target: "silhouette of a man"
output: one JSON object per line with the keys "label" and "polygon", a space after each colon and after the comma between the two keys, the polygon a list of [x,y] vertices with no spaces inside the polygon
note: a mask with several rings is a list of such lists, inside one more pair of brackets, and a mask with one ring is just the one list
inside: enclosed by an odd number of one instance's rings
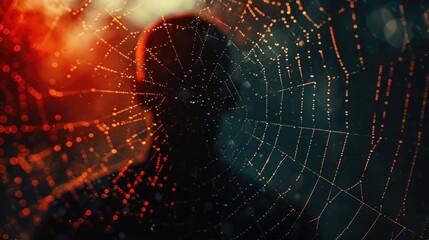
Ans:
{"label": "silhouette of a man", "polygon": [[[242,234],[247,237],[254,236],[277,238],[284,237],[287,231],[283,228],[269,229],[257,224],[256,220],[270,211],[271,221],[278,221],[282,226],[294,227],[287,236],[291,239],[310,239],[313,235],[312,230],[300,222],[306,219],[303,214],[299,220],[294,216],[284,221],[284,215],[291,211],[290,205],[286,200],[282,200],[276,192],[267,187],[267,191],[260,191],[260,185],[244,176],[234,175],[218,156],[215,142],[222,114],[234,105],[238,96],[237,89],[230,76],[232,66],[230,40],[213,24],[195,16],[182,16],[163,20],[150,27],[142,37],[137,49],[137,77],[139,81],[136,88],[137,92],[155,93],[159,95],[139,99],[153,112],[156,126],[163,126],[155,136],[154,146],[152,150],[150,163],[154,163],[157,155],[169,156],[165,167],[169,167],[168,180],[174,183],[176,189],[174,193],[163,192],[164,197],[175,203],[174,214],[163,214],[166,208],[158,208],[159,215],[154,214],[153,220],[157,227],[153,236],[168,239],[176,238],[197,239],[226,239]],[[244,199],[237,201],[237,195],[257,196],[253,199]],[[269,232],[269,236],[264,235],[265,231]],[[236,179],[231,184],[230,179]]]}

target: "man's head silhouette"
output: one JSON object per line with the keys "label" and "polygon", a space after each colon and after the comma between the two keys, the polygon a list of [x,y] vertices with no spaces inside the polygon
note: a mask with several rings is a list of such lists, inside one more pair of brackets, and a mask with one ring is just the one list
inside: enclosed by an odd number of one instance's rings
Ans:
{"label": "man's head silhouette", "polygon": [[174,129],[169,135],[177,135],[181,137],[197,132],[203,132],[212,135],[215,130],[220,114],[234,103],[236,89],[233,85],[230,77],[229,40],[215,25],[195,16],[182,16],[163,20],[153,25],[144,32],[138,45],[136,57],[137,63],[137,74],[138,82],[136,92],[152,93],[156,95],[149,95],[141,99],[144,105],[148,107],[155,115],[155,121],[160,121],[168,129]]}

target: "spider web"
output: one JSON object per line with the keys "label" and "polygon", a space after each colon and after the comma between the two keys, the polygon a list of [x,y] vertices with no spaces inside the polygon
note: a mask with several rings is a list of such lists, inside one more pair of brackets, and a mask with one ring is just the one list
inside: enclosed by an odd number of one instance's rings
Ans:
{"label": "spider web", "polygon": [[[0,162],[2,211],[0,233],[3,238],[29,238],[50,206],[64,205],[71,209],[84,196],[90,202],[100,199],[114,198],[123,203],[123,209],[107,213],[89,208],[65,217],[70,225],[78,229],[92,216],[104,217],[106,226],[129,214],[142,221],[156,210],[151,201],[133,190],[145,183],[160,191],[173,192],[175,187],[161,167],[169,164],[163,155],[147,156],[148,148],[163,148],[165,142],[157,138],[163,127],[161,122],[150,123],[149,111],[144,105],[162,96],[137,89],[135,54],[141,31],[154,22],[182,12],[192,12],[202,19],[209,19],[230,38],[228,59],[232,70],[227,77],[238,86],[230,91],[237,103],[222,117],[216,141],[220,160],[226,166],[201,186],[216,182],[219,203],[223,204],[220,223],[214,223],[212,228],[220,228],[226,238],[298,238],[299,229],[310,229],[308,237],[328,239],[427,239],[428,197],[426,193],[428,145],[426,134],[429,125],[426,116],[429,82],[428,57],[429,16],[427,3],[406,3],[402,1],[343,1],[332,3],[321,1],[231,1],[213,0],[172,4],[125,1],[114,1],[106,5],[92,0],[82,4],[71,2],[49,2],[46,6],[14,3],[3,3],[0,28],[1,56],[1,158]],[[154,172],[137,171],[131,167],[157,162]],[[19,16],[24,13],[24,17],[35,21],[19,25]],[[232,187],[238,194],[233,197],[221,194]],[[35,13],[45,11],[45,20]],[[224,99],[213,100],[214,107]],[[252,180],[243,184],[242,178]],[[148,100],[138,101],[141,96]]]}

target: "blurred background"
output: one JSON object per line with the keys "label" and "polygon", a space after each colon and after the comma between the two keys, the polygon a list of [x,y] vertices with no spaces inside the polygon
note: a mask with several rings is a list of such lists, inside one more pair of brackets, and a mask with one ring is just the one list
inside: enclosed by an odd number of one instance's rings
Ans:
{"label": "blurred background", "polygon": [[[279,235],[286,239],[428,239],[429,196],[426,190],[428,186],[429,154],[427,107],[429,84],[429,1],[324,1],[162,0],[152,1],[4,0],[0,4],[0,237],[4,239],[32,239],[35,230],[56,203],[67,206],[67,198],[61,198],[63,194],[84,194],[87,199],[114,197],[115,187],[106,187],[99,179],[105,177],[112,181],[125,174],[128,166],[145,163],[148,158],[143,154],[150,146],[152,126],[144,107],[136,98],[147,93],[136,91],[136,69],[135,52],[140,35],[147,27],[163,18],[191,13],[211,21],[230,38],[231,79],[237,84],[238,101],[222,119],[216,140],[220,159],[228,168],[217,176],[225,184],[241,190],[241,194],[231,199],[219,199],[224,203],[222,228],[225,238],[272,238]],[[87,224],[91,215],[103,216],[106,220],[90,223],[111,226],[119,218],[128,214],[129,205],[145,205],[144,194],[133,194],[115,216],[106,215],[99,209],[88,209],[71,217],[64,215],[64,222],[76,227]],[[310,237],[291,234],[303,226],[310,228]],[[125,234],[112,232],[111,239],[128,239]],[[251,209],[257,203],[267,207],[263,213]],[[239,185],[239,178],[250,179],[251,187]],[[233,218],[252,219],[241,225],[234,224]],[[275,193],[276,198],[267,200],[262,194],[267,191]],[[75,193],[88,188],[92,193]],[[53,212],[61,216],[61,209]]]}

